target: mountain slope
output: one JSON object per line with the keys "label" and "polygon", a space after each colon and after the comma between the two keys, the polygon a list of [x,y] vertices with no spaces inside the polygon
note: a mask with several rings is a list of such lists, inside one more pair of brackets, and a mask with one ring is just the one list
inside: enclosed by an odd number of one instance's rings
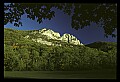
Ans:
{"label": "mountain slope", "polygon": [[[77,39],[73,36],[69,34],[64,34],[63,36],[59,36],[59,34],[51,31],[50,29],[44,30],[41,33],[41,30],[28,31],[24,31],[8,29],[4,29],[4,69],[7,71],[39,71],[43,70],[41,71],[49,70],[47,71],[54,70],[52,71],[61,70],[59,71],[64,70],[68,71],[75,70],[73,71],[80,70],[87,70],[96,69],[111,68],[115,68],[116,66],[116,60],[117,48],[115,47],[108,51],[100,50],[98,46],[93,48],[88,46],[89,45],[77,45],[70,42],[74,42],[73,41],[77,42]],[[107,43],[110,45],[111,45],[111,43]],[[50,44],[54,44],[55,45],[52,45]],[[49,42],[50,45],[49,45],[48,45]],[[53,35],[56,34],[58,35]]]}
{"label": "mountain slope", "polygon": [[100,42],[95,42],[90,44],[84,45],[90,47],[90,48],[94,48],[102,51],[107,52],[110,50],[117,48],[117,43],[115,42],[102,42],[98,41]]}

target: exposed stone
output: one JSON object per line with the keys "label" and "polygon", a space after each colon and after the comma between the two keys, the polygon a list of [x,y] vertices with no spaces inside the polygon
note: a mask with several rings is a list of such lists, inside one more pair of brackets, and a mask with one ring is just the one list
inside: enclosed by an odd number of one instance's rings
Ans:
{"label": "exposed stone", "polygon": [[25,38],[29,38],[29,35],[28,35],[26,36],[25,37]]}
{"label": "exposed stone", "polygon": [[[32,40],[36,42],[48,45],[52,45],[61,46],[60,41],[63,42],[64,42],[76,45],[82,45],[84,44],[80,43],[80,41],[74,36],[66,33],[62,35],[64,36],[59,36],[61,35],[57,32],[55,32],[52,30],[44,28],[45,29],[42,29],[37,31],[33,31],[32,34],[36,35],[34,34],[39,33],[41,35],[43,35],[47,37],[46,41],[44,38],[44,40],[41,38],[33,38]],[[48,40],[51,39],[56,40],[56,43],[54,40],[54,43]],[[28,35],[26,36],[25,37],[25,38],[29,38],[31,36]]]}
{"label": "exposed stone", "polygon": [[38,39],[32,39],[33,41],[44,44],[51,45],[55,45],[51,42],[46,41],[41,38],[36,38]]}
{"label": "exposed stone", "polygon": [[78,40],[77,39],[75,36],[69,34],[65,34],[59,39],[65,42],[77,45],[80,45],[80,41]]}
{"label": "exposed stone", "polygon": [[38,32],[41,33],[42,35],[46,35],[49,39],[58,39],[60,36],[60,34],[49,29],[50,30],[48,30],[44,28],[45,29],[43,29],[40,31]]}

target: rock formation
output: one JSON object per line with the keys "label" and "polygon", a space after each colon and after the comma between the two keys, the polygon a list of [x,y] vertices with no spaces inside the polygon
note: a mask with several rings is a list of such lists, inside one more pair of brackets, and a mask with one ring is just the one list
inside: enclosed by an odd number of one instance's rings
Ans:
{"label": "rock formation", "polygon": [[[60,42],[64,42],[69,44],[78,45],[82,45],[84,44],[80,43],[80,41],[74,36],[70,34],[65,33],[65,34],[62,35],[64,36],[59,36],[61,35],[57,32],[52,31],[54,30],[44,28],[43,29],[36,31],[31,32],[31,34],[33,34],[37,36],[39,38],[32,38],[33,41],[44,44],[51,45],[57,45],[61,46]],[[25,38],[30,38],[30,35],[26,35],[28,36],[25,36]],[[47,37],[46,39],[42,39],[46,37]]]}

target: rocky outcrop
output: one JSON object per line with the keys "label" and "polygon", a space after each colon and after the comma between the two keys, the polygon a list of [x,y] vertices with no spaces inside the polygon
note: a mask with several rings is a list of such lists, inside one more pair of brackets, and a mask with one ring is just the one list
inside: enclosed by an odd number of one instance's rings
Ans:
{"label": "rocky outcrop", "polygon": [[[32,34],[36,35],[37,33],[37,37],[39,35],[48,37],[46,38],[48,39],[39,38],[41,37],[37,38],[33,38],[32,40],[39,43],[50,45],[57,45],[61,46],[61,44],[57,44],[61,42],[69,43],[75,45],[82,45],[84,44],[80,43],[80,41],[74,36],[70,34],[65,33],[65,34],[62,35],[64,36],[59,36],[61,35],[57,32],[52,31],[54,30],[43,28],[45,29],[37,30],[39,31],[34,31],[30,34]],[[25,38],[29,38],[31,36],[28,35],[26,36],[25,37]],[[54,41],[50,41],[50,40],[54,40]],[[55,41],[55,40],[56,40],[57,41]]]}
{"label": "rocky outcrop", "polygon": [[43,34],[41,35],[45,35],[50,39],[56,39],[60,38],[60,34],[49,29],[48,30],[45,28],[41,30],[39,30],[39,33]]}
{"label": "rocky outcrop", "polygon": [[60,40],[64,41],[65,42],[77,45],[80,45],[80,41],[74,36],[69,34],[64,34],[61,38],[60,36]]}
{"label": "rocky outcrop", "polygon": [[32,39],[33,41],[44,44],[49,45],[56,45],[51,42],[47,41],[46,41],[41,38],[36,38],[38,39]]}

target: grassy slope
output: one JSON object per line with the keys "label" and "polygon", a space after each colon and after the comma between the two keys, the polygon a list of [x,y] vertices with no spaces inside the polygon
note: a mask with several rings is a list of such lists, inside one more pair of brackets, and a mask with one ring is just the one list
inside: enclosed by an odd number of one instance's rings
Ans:
{"label": "grassy slope", "polygon": [[116,70],[114,69],[106,69],[102,70],[98,70],[86,71],[5,71],[4,73],[4,77],[7,78],[26,78],[41,79],[116,79]]}

